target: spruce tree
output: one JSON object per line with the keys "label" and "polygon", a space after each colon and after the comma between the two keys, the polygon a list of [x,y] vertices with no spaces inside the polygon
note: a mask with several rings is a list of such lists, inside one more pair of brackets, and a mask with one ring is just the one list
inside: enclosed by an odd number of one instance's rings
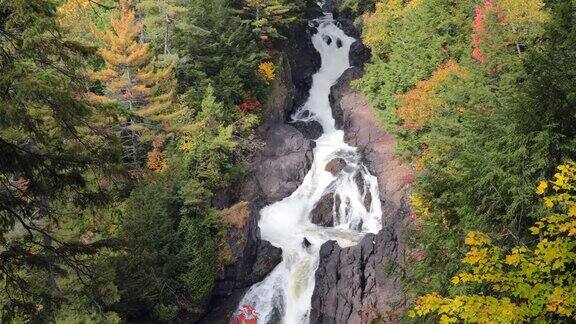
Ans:
{"label": "spruce tree", "polygon": [[[90,281],[94,278],[94,273],[81,255],[96,253],[96,243],[79,244],[78,237],[62,235],[61,227],[64,223],[78,221],[80,213],[75,213],[102,202],[105,197],[96,187],[93,180],[109,172],[116,165],[118,153],[115,138],[102,123],[105,116],[113,116],[114,112],[101,105],[95,105],[86,99],[83,71],[85,58],[91,54],[88,48],[64,39],[56,20],[56,9],[53,1],[1,0],[0,5],[0,152],[0,267],[1,276],[0,309],[3,323],[15,320],[52,321],[58,305],[66,300],[61,284],[63,280],[70,280],[74,277]],[[93,299],[98,301],[93,306],[100,302],[98,294],[94,294]]]}
{"label": "spruce tree", "polygon": [[160,45],[162,54],[167,55],[171,54],[171,39],[174,27],[177,23],[183,26],[182,15],[186,10],[181,0],[165,0],[161,1],[153,0],[140,0],[138,3],[138,9],[142,11],[145,35],[145,39],[156,45]]}

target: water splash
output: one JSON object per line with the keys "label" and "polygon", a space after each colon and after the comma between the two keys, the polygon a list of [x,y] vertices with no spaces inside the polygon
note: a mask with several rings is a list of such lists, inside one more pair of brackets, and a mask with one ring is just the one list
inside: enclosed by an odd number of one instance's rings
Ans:
{"label": "water splash", "polygon": [[[259,323],[308,323],[315,278],[314,274],[318,266],[320,245],[329,240],[335,240],[343,247],[357,244],[366,233],[377,233],[381,228],[381,210],[376,177],[372,176],[362,163],[356,148],[344,143],[344,131],[336,129],[329,101],[330,89],[349,66],[349,49],[355,39],[348,36],[336,25],[330,14],[315,21],[319,24],[317,33],[312,36],[313,45],[320,54],[322,63],[319,71],[314,75],[309,97],[306,103],[292,116],[293,120],[316,120],[322,125],[324,133],[317,139],[314,151],[314,161],[301,186],[288,197],[262,209],[259,225],[263,239],[282,249],[283,260],[263,281],[252,286],[245,295],[239,305],[251,305],[260,314]],[[332,192],[336,198],[333,208],[334,227],[330,228],[314,225],[309,219],[311,211],[326,192]],[[340,158],[346,161],[346,167],[336,176],[325,170],[326,165],[335,158]],[[305,237],[311,245],[307,246],[303,242]],[[366,195],[373,197],[367,203]]]}

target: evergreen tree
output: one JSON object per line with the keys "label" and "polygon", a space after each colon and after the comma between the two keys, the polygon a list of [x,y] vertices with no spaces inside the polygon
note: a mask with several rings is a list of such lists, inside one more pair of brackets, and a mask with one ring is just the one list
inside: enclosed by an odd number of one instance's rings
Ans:
{"label": "evergreen tree", "polygon": [[233,2],[228,0],[195,0],[187,2],[186,21],[189,27],[185,29],[176,28],[175,37],[175,46],[179,51],[181,59],[178,69],[179,88],[181,92],[187,92],[189,106],[199,107],[207,87],[210,83],[215,90],[214,95],[226,105],[237,105],[244,100],[249,93],[259,98],[263,97],[266,86],[266,80],[258,74],[258,66],[266,55],[255,41],[250,27],[242,23],[241,18],[232,6]]}
{"label": "evergreen tree", "polygon": [[[91,55],[90,51],[76,43],[64,40],[56,19],[56,8],[53,1],[2,1],[0,7],[0,116],[0,254],[1,285],[0,302],[2,322],[21,321],[53,321],[60,305],[70,301],[66,282],[75,282],[76,296],[86,297],[86,282],[93,282],[91,288],[99,291],[98,280],[88,256],[96,253],[103,242],[80,244],[78,236],[66,236],[62,229],[65,223],[78,223],[81,214],[74,211],[93,207],[105,201],[103,193],[97,189],[93,180],[110,171],[117,161],[117,148],[115,137],[108,133],[102,122],[105,116],[113,116],[114,112],[101,105],[95,105],[84,98],[84,57]],[[106,297],[92,290],[91,306],[86,308],[87,313],[104,304]]]}
{"label": "evergreen tree", "polygon": [[103,33],[96,33],[104,45],[98,52],[105,62],[105,68],[91,74],[93,79],[101,82],[106,87],[102,95],[92,94],[92,99],[98,102],[118,102],[126,109],[129,116],[128,120],[122,123],[120,132],[126,152],[126,157],[136,165],[141,163],[142,155],[138,144],[143,134],[148,135],[145,131],[153,126],[146,123],[146,120],[137,117],[146,117],[150,120],[163,119],[161,114],[168,113],[169,109],[173,108],[175,83],[171,78],[172,66],[157,68],[149,52],[149,44],[137,41],[142,29],[142,24],[137,22],[135,12],[129,6],[129,0],[120,0],[117,15],[111,21],[111,29]]}
{"label": "evergreen tree", "polygon": [[252,27],[253,32],[255,33],[262,42],[268,42],[274,39],[285,39],[285,37],[279,33],[278,28],[282,28],[288,26],[297,20],[296,13],[298,8],[293,4],[284,2],[280,0],[245,0],[243,11],[248,17],[248,21]]}
{"label": "evergreen tree", "polygon": [[147,40],[149,39],[152,44],[161,45],[162,52],[165,56],[171,54],[171,39],[174,27],[176,24],[180,23],[181,27],[179,28],[184,28],[182,20],[182,16],[186,9],[183,5],[181,0],[164,0],[160,1],[156,0],[139,0],[137,6],[142,11],[145,36]]}

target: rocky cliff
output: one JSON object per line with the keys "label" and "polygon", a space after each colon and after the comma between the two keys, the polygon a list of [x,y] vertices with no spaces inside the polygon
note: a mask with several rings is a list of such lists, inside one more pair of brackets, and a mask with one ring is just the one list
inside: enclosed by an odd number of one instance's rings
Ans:
{"label": "rocky cliff", "polygon": [[350,86],[351,81],[362,76],[363,72],[361,66],[366,57],[365,48],[360,44],[351,49],[351,56],[356,58],[357,65],[344,73],[337,84],[332,87],[330,98],[334,116],[338,127],[344,129],[346,141],[363,152],[365,162],[372,174],[378,177],[380,198],[383,210],[383,228],[377,235],[371,234],[364,237],[359,245],[342,249],[335,241],[326,242],[321,248],[319,266],[316,273],[316,283],[312,299],[311,323],[370,323],[374,320],[386,322],[395,322],[405,301],[400,285],[400,266],[404,261],[404,247],[402,243],[402,235],[410,214],[408,203],[410,185],[414,178],[413,171],[394,154],[395,141],[393,136],[382,130],[375,112],[361,93]]}
{"label": "rocky cliff", "polygon": [[310,123],[290,124],[290,115],[306,100],[313,76],[320,66],[320,59],[307,34],[315,32],[315,27],[304,25],[296,27],[303,35],[296,39],[284,50],[284,54],[278,54],[274,62],[277,68],[276,75],[268,101],[262,107],[263,122],[257,131],[254,141],[262,144],[260,149],[252,154],[248,163],[251,167],[243,182],[232,185],[219,193],[213,203],[216,207],[223,208],[222,217],[227,226],[226,237],[221,253],[226,260],[218,271],[214,289],[207,307],[207,312],[200,323],[228,323],[230,316],[237,306],[246,290],[253,284],[262,280],[281,260],[281,250],[260,239],[258,224],[259,210],[264,206],[287,197],[301,184],[313,161],[312,150],[314,146],[312,139],[321,132],[321,126]]}

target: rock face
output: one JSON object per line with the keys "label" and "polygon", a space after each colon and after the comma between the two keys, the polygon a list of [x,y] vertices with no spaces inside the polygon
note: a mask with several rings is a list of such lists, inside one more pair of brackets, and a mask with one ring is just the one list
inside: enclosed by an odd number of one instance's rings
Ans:
{"label": "rock face", "polygon": [[382,230],[378,235],[371,234],[366,235],[358,245],[350,248],[342,248],[334,241],[329,241],[322,245],[320,252],[320,262],[316,275],[316,284],[312,300],[311,323],[370,323],[375,319],[379,317],[389,321],[394,319],[389,317],[389,311],[397,309],[402,303],[402,299],[398,293],[400,289],[398,278],[398,267],[399,250],[398,238],[387,230]]}
{"label": "rock face", "polygon": [[298,108],[302,106],[306,101],[309,95],[309,89],[311,88],[313,75],[318,71],[321,65],[321,59],[320,55],[315,49],[310,37],[317,32],[316,26],[304,24],[295,27],[294,34],[299,36],[294,38],[292,46],[287,49],[288,55],[290,58],[291,76],[294,92],[294,98],[292,106],[288,108],[286,112],[288,117]]}
{"label": "rock face", "polygon": [[291,194],[302,182],[311,165],[313,159],[312,154],[312,143],[308,140],[296,129],[288,125],[282,124],[276,126],[272,132],[267,132],[264,138],[266,145],[258,162],[256,162],[255,178],[258,183],[267,203],[279,200]]}
{"label": "rock face", "polygon": [[295,96],[297,91],[292,78],[294,74],[288,59],[283,57],[279,58],[277,76],[272,85],[272,92],[263,108],[263,115],[265,119],[258,131],[259,140],[265,144],[261,152],[257,153],[249,163],[252,167],[246,181],[240,185],[237,191],[237,200],[258,201],[262,204],[268,204],[280,200],[289,195],[300,185],[309,169],[313,160],[312,151],[314,143],[295,127],[286,123],[289,117],[289,112],[293,109]]}
{"label": "rock face", "polygon": [[241,202],[221,212],[221,216],[227,228],[226,239],[224,244],[219,253],[221,259],[227,259],[218,271],[215,284],[212,294],[211,302],[209,306],[210,312],[201,322],[206,323],[226,323],[226,315],[234,311],[245,289],[265,278],[281,260],[282,253],[280,249],[273,246],[268,242],[261,240],[258,225],[258,211],[257,207],[246,202]]}
{"label": "rock face", "polygon": [[[331,90],[330,99],[337,127],[344,129],[346,142],[355,146],[364,154],[363,158],[371,173],[378,177],[379,191],[383,212],[383,228],[377,235],[371,234],[364,237],[359,245],[342,249],[335,241],[326,242],[321,248],[319,265],[316,274],[316,282],[312,298],[311,323],[369,323],[378,318],[386,322],[395,322],[401,312],[405,298],[399,285],[399,267],[404,261],[405,248],[402,243],[403,230],[408,222],[410,213],[408,205],[410,185],[414,178],[413,171],[394,154],[395,141],[392,135],[385,132],[378,123],[378,118],[364,96],[350,87],[350,81],[362,76],[363,70],[357,66],[345,72]],[[360,176],[356,181],[359,188],[364,186]],[[369,205],[373,198],[366,196],[365,205]]]}
{"label": "rock face", "polygon": [[347,165],[345,160],[341,158],[335,158],[326,165],[325,170],[331,173],[335,176],[343,170],[346,166]]}
{"label": "rock face", "polygon": [[330,192],[326,192],[323,196],[319,201],[314,207],[310,215],[311,222],[317,225],[323,226],[330,227],[334,226],[333,210],[334,202],[334,193]]}

